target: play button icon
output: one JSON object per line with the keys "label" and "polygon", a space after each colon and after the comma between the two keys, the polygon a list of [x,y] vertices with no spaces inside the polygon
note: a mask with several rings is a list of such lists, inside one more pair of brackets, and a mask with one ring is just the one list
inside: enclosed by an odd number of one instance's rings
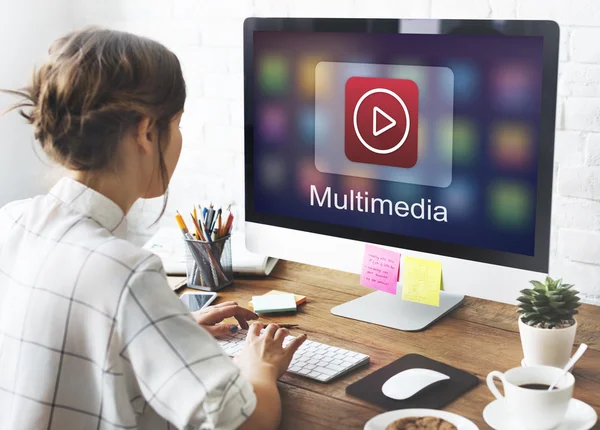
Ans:
{"label": "play button icon", "polygon": [[[378,136],[383,133],[387,131],[396,125],[396,121],[392,117],[378,107],[378,106],[374,106],[373,111],[373,135]],[[387,125],[381,128],[378,128],[378,117],[382,115],[386,121],[387,119]]]}
{"label": "play button icon", "polygon": [[415,166],[418,155],[418,99],[419,89],[413,80],[353,76],[346,81],[345,92],[345,153],[348,160],[359,163],[383,165],[407,168]]}

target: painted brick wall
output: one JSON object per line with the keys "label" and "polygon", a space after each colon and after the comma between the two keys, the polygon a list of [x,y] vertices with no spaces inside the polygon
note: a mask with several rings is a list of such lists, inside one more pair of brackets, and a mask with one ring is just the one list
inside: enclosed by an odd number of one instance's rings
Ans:
{"label": "painted brick wall", "polygon": [[[553,220],[551,273],[576,283],[588,302],[600,303],[600,2],[596,0],[285,0],[104,0],[77,0],[73,11],[80,24],[100,24],[152,37],[164,43],[178,54],[183,64],[190,92],[183,123],[184,145],[181,162],[173,179],[167,215],[161,222],[171,223],[174,209],[187,209],[191,203],[211,200],[220,204],[233,203],[238,214],[242,216],[243,193],[242,22],[248,16],[400,17],[553,19],[561,24],[561,46]],[[138,204],[131,215],[131,233],[134,240],[142,243],[155,229],[150,227],[161,206],[161,201],[148,201]]]}

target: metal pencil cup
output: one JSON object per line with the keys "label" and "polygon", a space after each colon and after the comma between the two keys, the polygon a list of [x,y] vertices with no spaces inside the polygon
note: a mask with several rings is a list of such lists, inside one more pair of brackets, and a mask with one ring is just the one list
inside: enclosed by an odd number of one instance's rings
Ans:
{"label": "metal pencil cup", "polygon": [[233,284],[233,274],[231,250],[231,234],[214,241],[208,242],[199,240],[185,239],[186,245],[186,254],[187,284],[189,288],[207,291],[216,291]]}

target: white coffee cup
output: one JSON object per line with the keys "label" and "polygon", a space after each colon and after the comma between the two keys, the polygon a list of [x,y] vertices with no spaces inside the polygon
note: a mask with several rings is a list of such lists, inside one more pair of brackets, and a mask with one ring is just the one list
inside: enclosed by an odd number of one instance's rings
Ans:
{"label": "white coffee cup", "polygon": [[[533,430],[549,430],[559,425],[564,418],[570,401],[572,397],[575,379],[571,373],[565,374],[553,391],[536,389],[520,387],[526,384],[538,384],[550,386],[561,373],[563,369],[547,366],[533,366],[531,367],[519,367],[511,369],[504,373],[497,371],[490,372],[487,377],[488,388],[497,399],[504,399],[507,416],[513,424],[515,428]],[[504,390],[504,398],[495,384],[494,378],[498,378],[502,383]]]}

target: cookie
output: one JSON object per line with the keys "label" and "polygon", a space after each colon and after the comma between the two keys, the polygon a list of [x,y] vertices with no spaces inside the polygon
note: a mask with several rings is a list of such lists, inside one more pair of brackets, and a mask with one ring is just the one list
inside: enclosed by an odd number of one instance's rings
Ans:
{"label": "cookie", "polygon": [[457,430],[457,428],[452,424],[442,419],[434,417],[427,416],[425,417],[416,417],[402,418],[394,421],[387,426],[385,430]]}

